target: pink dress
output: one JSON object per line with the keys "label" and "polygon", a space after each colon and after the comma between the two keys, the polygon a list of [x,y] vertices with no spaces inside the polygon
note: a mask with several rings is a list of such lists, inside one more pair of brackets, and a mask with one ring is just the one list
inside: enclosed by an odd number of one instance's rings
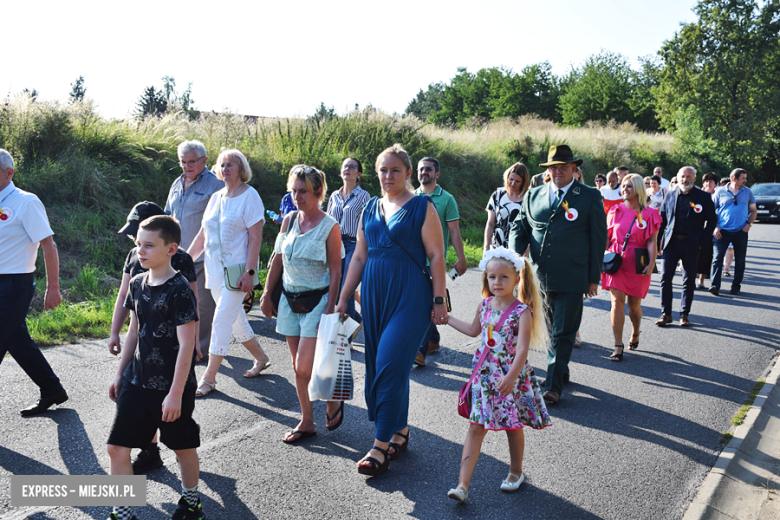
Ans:
{"label": "pink dress", "polygon": [[[631,229],[631,234],[621,266],[617,273],[610,275],[602,272],[602,288],[606,290],[612,288],[619,290],[630,296],[645,298],[651,282],[651,277],[636,273],[635,248],[647,248],[648,239],[660,226],[662,222],[661,216],[656,209],[648,207],[642,211],[641,216],[645,226],[643,230],[638,227],[638,220]],[[631,224],[637,213],[628,209],[624,203],[611,208],[607,217],[608,235],[607,251],[620,252]]]}

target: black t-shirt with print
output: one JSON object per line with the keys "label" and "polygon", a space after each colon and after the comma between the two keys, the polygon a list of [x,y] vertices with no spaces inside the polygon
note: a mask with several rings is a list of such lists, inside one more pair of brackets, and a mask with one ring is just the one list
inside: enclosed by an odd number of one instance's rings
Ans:
{"label": "black t-shirt with print", "polygon": [[[177,272],[174,276],[161,285],[151,286],[147,284],[148,273],[137,274],[131,281],[124,307],[135,311],[138,319],[138,345],[134,358],[123,374],[133,384],[146,389],[169,391],[173,380],[179,349],[176,327],[198,319],[195,297],[190,285],[181,273]],[[195,351],[186,384],[196,384],[194,369]]]}
{"label": "black t-shirt with print", "polygon": [[[188,282],[196,282],[197,278],[194,263],[190,255],[182,249],[178,249],[176,253],[171,258],[171,264],[172,268],[181,273]],[[128,254],[124,265],[123,272],[130,274],[131,278],[140,273],[148,271],[142,267],[138,258],[137,247],[134,247]]]}

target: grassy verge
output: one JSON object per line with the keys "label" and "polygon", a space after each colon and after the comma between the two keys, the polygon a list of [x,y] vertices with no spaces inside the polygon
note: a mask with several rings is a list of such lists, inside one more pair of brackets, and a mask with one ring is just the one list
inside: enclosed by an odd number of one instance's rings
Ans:
{"label": "grassy verge", "polygon": [[[766,381],[763,379],[759,379],[754,385],[747,398],[737,412],[731,419],[731,424],[736,427],[742,424],[747,414],[751,408],[757,396],[760,392]],[[720,443],[725,445],[730,441],[733,436],[733,431],[722,432]]]}

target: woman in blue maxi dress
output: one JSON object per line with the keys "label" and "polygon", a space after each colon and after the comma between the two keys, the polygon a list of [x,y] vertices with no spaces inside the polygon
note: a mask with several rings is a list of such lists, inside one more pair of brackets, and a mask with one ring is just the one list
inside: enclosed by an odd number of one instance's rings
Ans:
{"label": "woman in blue maxi dress", "polygon": [[[375,422],[375,442],[371,452],[358,463],[358,472],[375,476],[386,470],[388,463],[405,450],[408,443],[409,376],[419,345],[429,328],[432,320],[439,324],[445,324],[447,319],[446,304],[434,304],[434,296],[445,296],[445,271],[443,237],[440,222],[432,201],[426,196],[416,196],[407,189],[406,182],[412,172],[411,163],[398,144],[382,153],[377,160],[377,169],[385,195],[371,199],[363,212],[356,250],[341,295],[349,295],[362,280],[361,303],[366,343],[365,359],[366,367],[365,397],[370,421]],[[347,300],[341,299],[335,311],[345,314]],[[431,280],[423,270],[427,259],[430,263]]]}

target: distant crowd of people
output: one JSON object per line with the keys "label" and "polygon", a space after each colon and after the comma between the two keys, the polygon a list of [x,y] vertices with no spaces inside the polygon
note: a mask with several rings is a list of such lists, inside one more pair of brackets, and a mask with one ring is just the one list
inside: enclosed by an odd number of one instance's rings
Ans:
{"label": "distant crowd of people", "polygon": [[[464,502],[486,431],[506,430],[512,462],[500,489],[511,492],[523,484],[523,426],[541,429],[551,425],[546,406],[558,404],[570,379],[569,362],[579,339],[584,297],[596,297],[599,285],[610,294],[614,348],[610,360],[623,361],[626,306],[631,327],[630,350],[638,349],[642,309],[657,258],[661,257],[661,327],[672,323],[672,280],[680,263],[683,285],[679,324],[688,327],[694,291],[710,279],[709,293],[718,295],[733,258],[732,294],[740,294],[750,227],[758,214],[745,169],[733,169],[726,183],[710,172],[696,188],[697,170],[685,165],[670,182],[660,167],[645,179],[623,166],[595,177],[595,188],[585,184],[581,164],[567,145],[551,146],[543,172],[531,177],[525,164],[515,163],[504,172],[504,183],[488,199],[484,243],[482,300],[471,323],[454,318],[448,310],[446,251],[451,242],[457,259],[450,274],[453,279],[467,271],[457,200],[439,185],[440,163],[429,156],[417,161],[418,190],[410,184],[415,168],[407,152],[398,143],[380,153],[374,165],[383,193],[373,198],[360,185],[364,167],[359,159],[347,156],[341,164],[342,186],[332,192],[323,211],[328,188],[324,172],[304,163],[291,167],[279,215],[265,209],[261,196],[249,183],[253,172],[240,150],[223,150],[210,171],[204,144],[188,140],[177,147],[182,173],[173,183],[163,207],[147,200],[134,206],[120,232],[134,242],[125,262],[107,348],[121,359],[108,392],[117,409],[108,444],[112,475],[136,475],[163,465],[156,439],[175,451],[182,470],[182,495],[173,519],[204,519],[198,492],[200,434],[193,416],[195,400],[217,390],[217,373],[234,337],[255,359],[243,377],[258,377],[272,366],[247,319],[258,283],[259,260],[266,212],[280,226],[259,305],[266,318],[276,318],[276,331],[287,339],[301,412],[300,422],[281,439],[291,445],[317,434],[309,392],[320,316],[335,313],[361,323],[365,334],[365,399],[376,439],[357,467],[359,474],[378,475],[407,450],[410,438],[408,418],[411,367],[426,365],[426,357],[440,348],[438,327],[449,324],[464,334],[482,338],[472,361],[472,376],[459,397],[459,409],[469,422],[458,485],[447,496]],[[0,253],[5,253],[0,273],[0,307],[9,321],[8,332],[0,341],[0,359],[9,352],[41,390],[37,404],[20,412],[24,417],[38,414],[69,399],[64,388],[30,337],[24,322],[34,289],[35,258],[41,245],[47,277],[45,309],[60,304],[57,251],[44,207],[36,196],[13,186],[14,158],[0,149]],[[335,431],[345,421],[345,401],[327,401],[325,427]],[[526,359],[529,349],[547,351],[546,379],[538,380]],[[123,520],[134,518],[129,507],[117,506],[109,518]],[[193,367],[198,361],[208,364],[198,380]],[[129,315],[130,325],[123,346],[120,333]],[[142,451],[131,461],[133,447]]]}

